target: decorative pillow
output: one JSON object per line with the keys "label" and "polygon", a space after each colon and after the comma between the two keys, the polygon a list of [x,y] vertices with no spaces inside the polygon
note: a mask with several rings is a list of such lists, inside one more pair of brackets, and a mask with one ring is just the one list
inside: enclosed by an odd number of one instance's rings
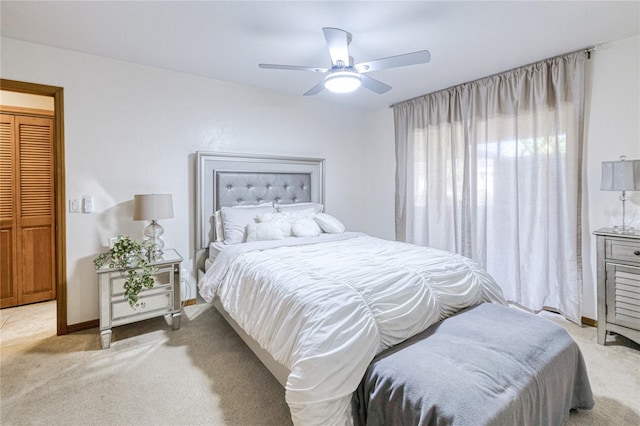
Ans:
{"label": "decorative pillow", "polygon": [[222,207],[221,212],[223,226],[224,244],[235,244],[245,241],[245,232],[247,225],[256,223],[256,217],[261,214],[276,212],[272,205],[263,205],[265,206],[239,207]]}
{"label": "decorative pillow", "polygon": [[313,207],[315,213],[319,213],[323,211],[323,206],[322,204],[307,202],[302,203],[282,204],[275,204],[274,206],[278,212],[282,212],[296,210],[305,210]]}
{"label": "decorative pillow", "polygon": [[214,216],[215,242],[220,242],[224,241],[224,234],[223,223],[222,219],[221,210],[219,210],[214,213]]}
{"label": "decorative pillow", "polygon": [[322,232],[322,230],[314,219],[310,218],[304,218],[296,221],[292,224],[291,229],[292,233],[297,237],[315,237],[319,236]]}
{"label": "decorative pillow", "polygon": [[254,241],[277,240],[283,239],[290,235],[290,224],[284,222],[272,221],[273,222],[247,224],[246,228],[247,235],[245,240],[248,242]]}
{"label": "decorative pillow", "polygon": [[324,213],[319,213],[315,215],[314,219],[318,224],[323,231],[327,233],[331,233],[335,234],[338,233],[342,233],[346,230],[344,226],[340,221],[334,217],[328,214]]}
{"label": "decorative pillow", "polygon": [[294,210],[286,211],[275,213],[266,213],[258,215],[257,222],[281,221],[285,221],[291,224],[300,219],[309,218],[313,218],[316,213],[313,208],[308,208],[301,210]]}

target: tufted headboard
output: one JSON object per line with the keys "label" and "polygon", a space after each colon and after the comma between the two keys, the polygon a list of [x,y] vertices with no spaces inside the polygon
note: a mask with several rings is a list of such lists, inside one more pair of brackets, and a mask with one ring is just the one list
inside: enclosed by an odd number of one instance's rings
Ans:
{"label": "tufted headboard", "polygon": [[197,152],[197,183],[196,192],[197,204],[198,250],[207,248],[214,235],[213,214],[223,206],[255,204],[272,201],[279,203],[315,202],[324,204],[324,159],[204,152]]}
{"label": "tufted headboard", "polygon": [[228,172],[220,171],[214,175],[214,189],[215,195],[214,206],[218,207],[251,204],[257,204],[267,201],[282,203],[311,202],[311,175],[307,173],[284,173],[280,174],[253,172],[248,173]]}

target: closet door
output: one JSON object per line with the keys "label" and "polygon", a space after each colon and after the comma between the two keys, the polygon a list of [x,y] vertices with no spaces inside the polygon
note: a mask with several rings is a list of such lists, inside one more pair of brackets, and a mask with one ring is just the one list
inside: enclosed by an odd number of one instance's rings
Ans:
{"label": "closet door", "polygon": [[[2,307],[31,303],[55,299],[55,243],[53,138],[53,119],[45,117],[17,116],[13,117],[13,125],[11,143],[11,162],[11,174],[4,172],[5,168],[3,164],[2,207],[3,234],[2,243],[2,258],[5,253],[11,252],[10,261],[3,260],[2,287]],[[11,274],[4,272],[4,262],[11,262]],[[11,194],[3,181],[11,179]],[[11,206],[4,200],[12,198]],[[7,143],[3,141],[3,151]],[[5,228],[8,234],[4,238]],[[11,244],[13,250],[7,250]],[[12,211],[11,216],[6,212]]]}
{"label": "closet door", "polygon": [[18,204],[17,208],[18,232],[18,252],[21,256],[18,260],[18,304],[23,304],[55,299],[55,240],[53,155],[53,122],[51,118],[17,116],[15,128],[17,132],[19,173],[18,174]]}
{"label": "closet door", "polygon": [[14,165],[16,156],[14,150],[14,116],[2,114],[0,118],[0,308],[8,307],[17,305],[17,281],[15,259],[17,245],[16,240],[16,215],[14,202],[16,195],[14,173]]}

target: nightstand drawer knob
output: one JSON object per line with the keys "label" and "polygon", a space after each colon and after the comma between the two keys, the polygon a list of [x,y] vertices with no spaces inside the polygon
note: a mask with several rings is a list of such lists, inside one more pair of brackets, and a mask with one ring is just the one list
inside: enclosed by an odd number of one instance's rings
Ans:
{"label": "nightstand drawer knob", "polygon": [[139,303],[139,307],[142,308],[146,307],[146,302],[143,301]]}
{"label": "nightstand drawer knob", "polygon": [[635,252],[634,250],[634,255],[639,256],[640,256],[640,250],[636,250]]}

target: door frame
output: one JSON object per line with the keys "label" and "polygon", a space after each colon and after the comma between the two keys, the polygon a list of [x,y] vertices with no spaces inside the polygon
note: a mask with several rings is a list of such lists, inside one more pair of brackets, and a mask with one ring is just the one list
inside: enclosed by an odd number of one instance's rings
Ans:
{"label": "door frame", "polygon": [[54,191],[55,225],[54,231],[55,239],[56,292],[57,318],[57,335],[64,335],[68,333],[67,314],[66,251],[66,211],[64,137],[64,108],[63,87],[38,84],[5,79],[0,79],[0,88],[3,90],[52,97],[54,101],[54,132],[53,136],[54,150]]}

